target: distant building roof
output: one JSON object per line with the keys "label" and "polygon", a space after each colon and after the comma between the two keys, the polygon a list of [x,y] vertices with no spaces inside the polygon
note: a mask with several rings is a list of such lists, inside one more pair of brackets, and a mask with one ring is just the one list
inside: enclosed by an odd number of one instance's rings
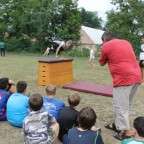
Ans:
{"label": "distant building roof", "polygon": [[101,38],[104,32],[103,30],[91,28],[90,27],[82,26],[81,29],[81,37],[80,42],[83,44],[101,44],[102,42]]}

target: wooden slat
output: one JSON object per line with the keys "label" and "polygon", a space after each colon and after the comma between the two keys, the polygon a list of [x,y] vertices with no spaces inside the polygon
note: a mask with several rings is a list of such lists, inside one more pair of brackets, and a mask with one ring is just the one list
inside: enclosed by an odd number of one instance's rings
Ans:
{"label": "wooden slat", "polygon": [[42,62],[44,61],[39,61],[38,70],[38,84],[43,86],[44,85],[52,84],[62,86],[65,84],[72,82],[73,78],[72,59],[68,60],[67,59],[63,61],[61,60],[60,59],[59,63],[57,59],[55,63],[53,62],[49,62],[49,60],[46,64],[46,61]]}

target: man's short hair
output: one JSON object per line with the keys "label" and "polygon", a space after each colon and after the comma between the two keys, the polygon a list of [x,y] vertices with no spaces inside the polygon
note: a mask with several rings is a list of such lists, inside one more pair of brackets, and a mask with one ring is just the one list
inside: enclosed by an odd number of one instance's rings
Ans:
{"label": "man's short hair", "polygon": [[85,130],[87,129],[90,130],[93,125],[94,127],[95,122],[96,124],[96,119],[97,117],[95,111],[90,107],[86,107],[81,110],[80,111],[78,117],[78,123],[81,128]]}
{"label": "man's short hair", "polygon": [[45,90],[48,96],[49,95],[55,95],[56,91],[56,86],[52,85],[48,85],[45,89]]}
{"label": "man's short hair", "polygon": [[27,83],[24,81],[19,81],[16,86],[16,87],[18,93],[22,93],[26,90],[27,86]]}
{"label": "man's short hair", "polygon": [[7,89],[9,82],[9,78],[5,77],[4,78],[0,78],[0,89]]}
{"label": "man's short hair", "polygon": [[139,136],[144,137],[144,117],[137,117],[134,121],[133,125],[137,132]]}
{"label": "man's short hair", "polygon": [[105,32],[104,32],[101,39],[103,40],[101,41],[106,41],[104,42],[112,40],[115,36],[114,35],[112,32],[107,31]]}
{"label": "man's short hair", "polygon": [[33,94],[32,94],[29,99],[29,105],[31,110],[36,111],[40,110],[42,108],[43,104],[43,98],[41,94],[37,93]]}
{"label": "man's short hair", "polygon": [[75,93],[73,94],[68,97],[68,101],[69,105],[73,107],[77,106],[80,102],[80,97],[78,93]]}

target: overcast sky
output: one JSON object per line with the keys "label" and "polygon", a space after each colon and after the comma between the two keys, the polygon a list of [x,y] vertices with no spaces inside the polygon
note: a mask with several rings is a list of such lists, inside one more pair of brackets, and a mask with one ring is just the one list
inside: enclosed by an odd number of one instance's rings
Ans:
{"label": "overcast sky", "polygon": [[112,1],[110,0],[79,0],[78,3],[79,7],[84,7],[86,10],[91,11],[97,11],[98,12],[98,16],[102,17],[103,20],[106,20],[106,16],[105,12],[112,9],[113,7],[110,2]]}

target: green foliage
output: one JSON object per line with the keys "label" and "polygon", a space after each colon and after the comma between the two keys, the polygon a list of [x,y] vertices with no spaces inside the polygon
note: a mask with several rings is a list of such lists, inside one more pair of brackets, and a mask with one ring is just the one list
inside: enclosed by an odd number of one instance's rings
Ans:
{"label": "green foliage", "polygon": [[101,28],[101,24],[102,22],[101,17],[100,19],[97,15],[97,12],[86,11],[83,7],[80,11],[81,17],[82,25],[94,28]]}
{"label": "green foliage", "polygon": [[89,55],[89,49],[81,48],[73,48],[73,49],[63,52],[63,55],[65,55],[73,57],[88,57]]}
{"label": "green foliage", "polygon": [[79,33],[81,24],[80,21],[80,14],[77,8],[77,1],[71,0],[55,0],[53,4],[53,18],[54,20],[53,24],[53,28],[55,32],[56,37],[58,37],[67,40],[71,39],[75,41],[75,40],[77,41],[78,40],[80,36]]}
{"label": "green foliage", "polygon": [[10,37],[6,38],[8,43],[12,43],[13,39],[15,41],[17,42],[13,42],[16,45],[11,49],[18,47],[16,43],[22,42],[21,43],[22,46],[25,45],[25,41],[22,40],[24,39],[28,39],[26,40],[30,42],[28,47],[32,46],[33,48],[30,49],[34,49],[33,45],[31,42],[32,38],[36,40],[36,44],[34,45],[39,45],[39,48],[36,48],[35,50],[40,50],[44,47],[48,45],[49,41],[53,38],[56,38],[65,40],[70,39],[75,41],[79,39],[80,23],[80,15],[77,6],[77,1],[71,0],[8,0],[5,2],[0,2],[0,32],[3,33],[7,31],[10,35]]}
{"label": "green foliage", "polygon": [[17,51],[27,51],[30,44],[30,41],[29,41],[25,39],[13,37],[12,38],[5,41],[7,50],[10,51],[15,51],[17,48]]}
{"label": "green foliage", "polygon": [[143,33],[144,29],[144,19],[143,15],[144,11],[144,1],[140,0],[124,0],[126,1],[120,0],[112,0],[112,4],[114,4],[116,8],[114,9],[116,10],[112,10],[107,13],[108,20],[106,26],[107,29],[117,34],[122,38],[126,39],[130,41],[131,41],[135,48],[136,53],[138,53],[139,49],[140,42],[140,38],[139,38],[142,33]]}
{"label": "green foliage", "polygon": [[14,37],[10,37],[12,38],[5,40],[7,50],[10,51],[26,52],[38,52],[42,51],[40,46],[39,43],[30,43],[32,42],[27,39],[23,39],[22,37],[18,38]]}

